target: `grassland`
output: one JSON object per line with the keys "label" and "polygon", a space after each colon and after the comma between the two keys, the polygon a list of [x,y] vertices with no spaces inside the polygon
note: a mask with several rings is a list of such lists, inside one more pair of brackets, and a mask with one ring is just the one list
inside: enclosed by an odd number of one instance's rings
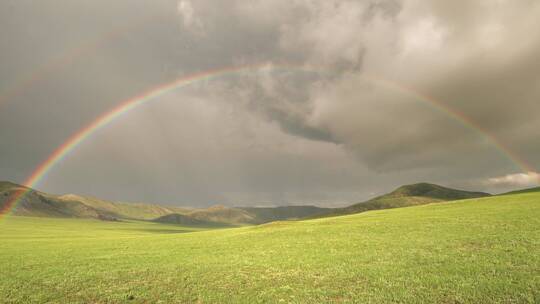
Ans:
{"label": "grassland", "polygon": [[144,222],[103,222],[91,220],[14,217],[3,219],[0,223],[0,302],[11,303],[192,303],[307,303],[332,302],[385,303],[539,303],[540,297],[540,193],[536,192],[368,212],[346,216],[294,222],[278,222],[257,226],[212,230]]}

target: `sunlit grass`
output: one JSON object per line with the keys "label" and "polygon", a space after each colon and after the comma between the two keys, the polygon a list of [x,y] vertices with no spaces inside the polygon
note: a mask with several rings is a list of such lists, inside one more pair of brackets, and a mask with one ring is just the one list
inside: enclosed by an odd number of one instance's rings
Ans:
{"label": "sunlit grass", "polygon": [[106,222],[82,220],[12,217],[0,222],[0,302],[15,303],[63,302],[68,303],[158,303],[212,302],[217,303],[291,302],[296,303],[339,302],[378,303],[398,302],[409,303],[534,303],[540,300],[540,193],[531,193],[368,212],[355,215],[296,222],[276,222],[259,226],[212,230],[144,222]]}

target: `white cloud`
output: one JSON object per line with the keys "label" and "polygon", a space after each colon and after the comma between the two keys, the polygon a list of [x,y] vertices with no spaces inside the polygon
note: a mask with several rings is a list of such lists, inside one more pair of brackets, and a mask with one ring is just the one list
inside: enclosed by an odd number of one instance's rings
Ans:
{"label": "white cloud", "polygon": [[[211,202],[226,193],[229,202],[266,200],[280,202],[320,202],[326,195],[329,200],[353,200],[360,199],[344,193],[381,193],[400,184],[421,181],[441,183],[473,181],[470,189],[499,191],[532,185],[536,173],[502,175],[519,170],[476,131],[452,118],[449,114],[402,90],[368,81],[365,74],[386,78],[438,99],[441,104],[460,112],[536,168],[540,168],[540,147],[534,139],[539,138],[540,54],[540,1],[356,0],[176,0],[159,10],[164,16],[160,22],[150,22],[124,35],[129,38],[99,48],[92,60],[79,60],[69,69],[51,75],[55,81],[47,81],[22,95],[16,112],[0,111],[1,166],[4,177],[17,180],[26,167],[41,160],[70,130],[124,99],[179,76],[221,67],[266,62],[325,67],[323,74],[268,68],[207,81],[178,91],[179,108],[172,107],[165,100],[124,118],[121,123],[103,133],[77,152],[80,165],[66,162],[48,178],[44,191],[86,193],[91,182],[97,183],[94,195],[112,198],[128,193],[127,199],[166,201]],[[36,58],[49,58],[55,48],[27,51],[27,37],[22,37],[15,27],[1,27],[20,45],[10,51],[24,68]],[[31,109],[39,105],[48,110],[61,104],[66,111],[80,111],[81,119],[74,120],[56,111],[53,117]],[[160,5],[142,0],[149,7],[134,11],[129,23],[155,13]],[[33,37],[44,44],[72,46],[75,42],[58,43],[58,32],[49,37],[38,30]],[[36,18],[20,18],[21,25],[30,20],[34,25],[45,16],[44,9],[57,11],[53,5],[34,8]],[[25,122],[31,119],[33,127],[50,125],[51,118],[58,122],[57,128],[38,133]],[[0,72],[7,85],[13,77],[11,67]],[[74,37],[85,31],[74,27],[63,36]],[[96,4],[96,14],[116,15]],[[83,16],[79,19],[92,29],[96,24]],[[110,172],[108,180],[102,178],[104,172]],[[68,89],[51,85],[64,83]],[[297,191],[290,199],[281,197]],[[33,25],[33,31],[45,28]]]}
{"label": "white cloud", "polygon": [[177,6],[177,10],[178,12],[182,18],[184,26],[189,29],[196,30],[201,30],[203,26],[203,25],[200,19],[195,15],[195,11],[191,2],[192,1],[186,0],[182,0],[178,2]]}
{"label": "white cloud", "polygon": [[444,30],[440,29],[433,18],[425,18],[427,19],[420,20],[405,28],[403,36],[404,52],[407,53],[429,52],[438,50],[442,45],[444,34]]}
{"label": "white cloud", "polygon": [[525,173],[520,173],[510,174],[498,177],[490,178],[483,183],[488,186],[503,187],[529,187],[538,186],[540,183],[540,174],[536,172],[529,172]]}
{"label": "white cloud", "polygon": [[320,64],[328,65],[343,62],[350,64],[357,64],[361,57],[363,41],[361,33],[365,23],[363,16],[366,11],[366,7],[360,2],[355,2],[347,1],[336,3],[328,1],[323,1],[315,4],[305,5],[310,15],[303,21],[297,20],[292,24],[282,26],[282,34],[281,45],[286,49],[299,50],[304,51],[309,50],[311,53],[311,61]]}
{"label": "white cloud", "polygon": [[[369,81],[365,75],[373,75],[437,98],[438,103],[463,114],[498,138],[502,125],[507,130],[502,142],[514,137],[513,128],[531,119],[528,115],[537,109],[534,75],[521,79],[515,75],[524,75],[523,70],[534,70],[530,64],[521,64],[532,58],[532,49],[540,42],[537,38],[523,39],[527,28],[537,28],[540,5],[511,2],[474,1],[459,3],[437,0],[428,3],[419,0],[329,1],[296,0],[254,1],[236,1],[224,5],[209,1],[193,2],[195,10],[206,26],[208,38],[219,37],[219,51],[234,57],[232,61],[242,62],[257,59],[283,61],[323,67],[329,77],[302,86],[277,79],[275,74],[261,75],[254,83],[244,84],[258,102],[254,108],[259,112],[270,112],[267,116],[283,125],[286,131],[305,129],[305,134],[326,134],[317,138],[341,143],[372,169],[389,172],[429,166],[448,167],[459,161],[465,166],[496,160],[506,164],[478,134],[449,117],[445,110],[432,106],[409,93]],[[518,94],[520,106],[509,109],[505,105]],[[192,17],[194,7],[183,5]],[[473,156],[461,159],[471,151],[475,151]],[[294,90],[305,92],[305,97]],[[505,124],[494,125],[494,120]],[[511,117],[521,117],[514,122]],[[492,159],[484,158],[487,153]]]}

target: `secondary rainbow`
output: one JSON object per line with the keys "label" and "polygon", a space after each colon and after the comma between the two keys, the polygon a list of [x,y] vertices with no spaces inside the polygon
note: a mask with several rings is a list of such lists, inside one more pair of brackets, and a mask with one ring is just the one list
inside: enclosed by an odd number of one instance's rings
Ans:
{"label": "secondary rainbow", "polygon": [[[8,200],[0,211],[0,216],[10,213],[26,194],[46,176],[49,171],[67,155],[71,153],[78,145],[122,115],[144,104],[157,100],[161,96],[190,84],[201,81],[208,80],[226,75],[265,68],[275,69],[296,70],[311,72],[321,72],[321,69],[306,66],[270,63],[260,63],[256,64],[215,69],[193,74],[159,86],[123,102],[101,115],[91,123],[74,134],[58,147],[37,167],[24,183],[25,188],[14,193]],[[436,108],[462,124],[484,136],[506,157],[525,173],[534,172],[533,168],[520,158],[496,137],[488,132],[465,115],[451,108],[434,98],[405,85],[388,80],[372,76],[365,76],[366,79],[375,83],[404,93]]]}

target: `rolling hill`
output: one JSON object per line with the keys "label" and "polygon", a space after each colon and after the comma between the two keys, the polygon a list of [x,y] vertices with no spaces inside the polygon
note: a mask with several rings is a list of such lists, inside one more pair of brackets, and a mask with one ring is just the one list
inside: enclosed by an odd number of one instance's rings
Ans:
{"label": "rolling hill", "polygon": [[426,183],[419,183],[402,186],[391,192],[374,198],[365,202],[358,203],[344,208],[336,208],[321,216],[332,216],[358,213],[373,210],[388,209],[449,201],[490,196],[490,194],[482,192],[473,192],[449,188],[434,184]]}
{"label": "rolling hill", "polygon": [[235,208],[226,207],[221,205],[217,205],[204,209],[195,209],[187,215],[199,220],[215,222],[220,223],[228,223],[237,225],[250,224],[254,224],[258,222],[255,216],[243,210]]}
{"label": "rolling hill", "polygon": [[79,196],[77,195],[69,194],[56,197],[57,199],[67,204],[72,203],[81,203],[95,209],[115,215],[119,218],[149,220],[157,218],[165,215],[177,213],[183,214],[189,212],[191,208],[184,208],[168,206],[164,206],[155,204],[141,203],[112,202],[95,198]]}
{"label": "rolling hill", "polygon": [[199,220],[190,216],[176,213],[171,213],[173,214],[168,214],[157,218],[152,220],[154,222],[161,223],[174,224],[188,226],[195,226],[210,227],[219,226],[223,227],[225,225],[216,225],[219,223]]}
{"label": "rolling hill", "polygon": [[500,194],[503,195],[509,195],[518,194],[527,193],[536,192],[540,192],[540,187],[533,187],[535,188],[530,188],[518,190],[512,191],[506,193]]}
{"label": "rolling hill", "polygon": [[[173,224],[190,223],[197,225],[204,223],[209,224],[243,225],[260,224],[275,221],[323,217],[350,214],[373,210],[396,208],[462,199],[483,197],[491,194],[480,192],[473,192],[454,189],[428,183],[419,183],[400,187],[390,193],[382,195],[367,201],[342,208],[324,208],[312,206],[251,207],[229,207],[218,205],[202,209],[186,208],[140,203],[115,202],[71,194],[58,196],[32,190],[24,198],[14,211],[15,215],[51,217],[94,218],[104,220],[119,220],[123,219],[140,220],[156,220]],[[14,192],[28,189],[22,186],[8,182],[0,182],[0,207]]]}
{"label": "rolling hill", "polygon": [[[129,219],[138,219],[147,220],[156,218],[167,214],[176,213],[185,213],[190,209],[174,207],[168,207],[151,204],[113,202],[89,197],[85,197],[71,194],[58,196],[34,190],[30,190],[22,199],[13,212],[14,215],[46,217],[90,218],[106,220]],[[26,187],[8,182],[0,182],[0,206],[3,206],[15,194],[20,191],[29,190]]]}
{"label": "rolling hill", "polygon": [[334,208],[324,208],[313,206],[280,206],[278,207],[237,207],[237,208],[245,211],[255,216],[257,223],[264,223],[268,222],[284,220],[301,219],[309,217],[313,217],[325,214],[331,212]]}
{"label": "rolling hill", "polygon": [[540,296],[540,242],[540,192],[496,196],[385,210],[377,210],[343,216],[300,221],[279,221],[263,225],[202,231],[208,228],[171,225],[146,221],[129,221],[115,222],[80,219],[9,216],[0,220],[0,302],[7,303],[420,303],[538,303]]}
{"label": "rolling hill", "polygon": [[[101,199],[70,194],[64,195],[54,195],[34,190],[30,190],[13,212],[14,215],[46,217],[91,218],[105,220],[151,220],[164,223],[202,225],[238,225],[259,224],[271,221],[294,219],[319,214],[330,209],[307,206],[293,206],[270,208],[247,207],[237,208],[218,205],[203,209],[185,208],[142,203],[113,202]],[[12,195],[19,191],[29,190],[26,187],[9,182],[0,182],[0,209]]]}
{"label": "rolling hill", "polygon": [[[33,190],[30,190],[22,199],[13,212],[14,215],[48,217],[68,217],[85,218],[112,219],[114,218],[111,213],[93,208],[79,201],[74,201],[67,203],[60,199],[56,196]],[[22,191],[28,191],[27,187],[7,182],[0,182],[0,206],[4,206],[13,196]]]}

